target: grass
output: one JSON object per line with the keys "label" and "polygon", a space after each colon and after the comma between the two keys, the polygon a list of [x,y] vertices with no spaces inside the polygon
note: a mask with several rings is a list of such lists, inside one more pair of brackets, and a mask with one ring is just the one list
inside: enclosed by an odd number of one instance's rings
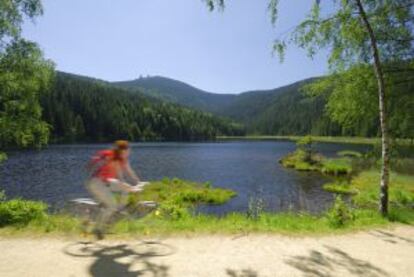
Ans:
{"label": "grass", "polygon": [[[272,233],[290,235],[315,235],[339,233],[368,229],[369,228],[385,226],[391,222],[381,217],[376,211],[368,210],[357,210],[353,221],[340,228],[333,227],[326,216],[316,216],[308,214],[280,213],[275,214],[269,213],[263,213],[256,220],[248,217],[242,213],[237,213],[229,214],[223,217],[218,217],[210,215],[199,215],[184,217],[177,219],[173,219],[167,218],[153,214],[141,220],[123,220],[114,225],[111,229],[112,237],[120,237],[162,235],[203,235],[220,234],[261,233]],[[81,235],[81,220],[71,217],[58,215],[54,215],[40,221],[34,221],[24,227],[11,226],[5,227],[0,229],[0,236],[79,236]],[[400,217],[397,221],[414,222],[412,219],[409,219],[410,213],[403,215],[396,213]]]}
{"label": "grass", "polygon": [[329,159],[323,159],[321,164],[320,167],[320,171],[325,174],[337,176],[340,175],[346,175],[351,173],[352,172],[352,168],[351,161],[349,158],[333,158]]}
{"label": "grass", "polygon": [[32,221],[25,225],[18,224],[16,225],[10,225],[0,228],[0,236],[35,236],[54,235],[77,236],[82,233],[82,224],[81,220],[72,216],[66,215],[48,215],[41,219],[36,219]]}
{"label": "grass", "polygon": [[[354,219],[340,228],[333,226],[325,215],[317,216],[306,214],[282,213],[263,213],[255,220],[242,213],[235,213],[220,217],[209,215],[198,215],[181,217],[176,219],[159,216],[153,214],[140,220],[121,220],[111,228],[112,237],[120,237],[162,235],[200,235],[254,233],[270,233],[290,235],[317,235],[341,233],[388,226],[393,223],[414,224],[414,213],[410,210],[402,208],[391,208],[390,213],[390,220],[384,218],[374,209],[357,209],[353,211]],[[9,226],[0,228],[0,236],[80,236],[82,232],[80,220],[69,216],[53,215],[40,221],[34,221],[25,226]]]}
{"label": "grass", "polygon": [[[380,138],[354,137],[332,136],[312,136],[312,139],[316,142],[334,143],[355,144],[359,144],[374,145],[380,143]],[[248,135],[246,136],[218,136],[217,139],[220,140],[288,140],[296,142],[305,136],[290,136],[256,135]],[[411,145],[412,143],[410,139],[396,139],[397,142],[402,145]]]}
{"label": "grass", "polygon": [[[352,198],[356,205],[367,207],[375,207],[378,205],[378,201],[380,177],[379,171],[369,170],[361,173],[351,181],[351,188],[358,190],[360,192]],[[389,190],[389,200],[391,205],[398,207],[409,206],[413,209],[414,207],[414,176],[401,174],[395,172],[391,172]]]}
{"label": "grass", "polygon": [[346,182],[340,181],[336,181],[334,182],[325,184],[324,186],[323,184],[323,189],[329,192],[335,193],[338,194],[353,195],[358,193],[358,191],[354,188],[353,188]]}
{"label": "grass", "polygon": [[183,234],[230,234],[247,233],[251,232],[256,233],[262,233],[295,234],[299,235],[312,234],[324,234],[363,229],[369,226],[382,226],[387,225],[388,221],[369,209],[365,211],[358,211],[354,221],[350,224],[341,229],[336,228],[331,226],[327,218],[323,216],[315,216],[307,214],[279,213],[278,214],[264,213],[256,220],[249,218],[244,214],[238,213],[230,214],[219,218],[214,216],[202,215],[188,217],[177,220],[167,220],[160,218],[149,217],[141,221],[122,221],[113,227],[113,232],[120,235],[125,234]]}
{"label": "grass", "polygon": [[[371,145],[376,144],[380,142],[379,138],[352,137],[343,137],[321,136],[312,136],[312,139],[316,142],[338,143],[357,144],[366,144]],[[255,135],[249,135],[245,136],[218,136],[217,139],[222,140],[284,140],[297,141],[303,138],[303,136],[277,136]],[[405,141],[404,139],[400,141]],[[407,139],[407,143],[409,143],[408,141]]]}

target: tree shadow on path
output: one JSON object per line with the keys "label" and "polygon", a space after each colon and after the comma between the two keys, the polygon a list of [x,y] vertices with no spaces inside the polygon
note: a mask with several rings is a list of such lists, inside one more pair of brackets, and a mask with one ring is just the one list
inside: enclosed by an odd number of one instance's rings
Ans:
{"label": "tree shadow on path", "polygon": [[168,277],[169,266],[165,265],[160,265],[150,261],[150,258],[171,255],[176,251],[169,245],[157,242],[141,242],[137,244],[127,244],[107,245],[89,242],[78,242],[70,244],[63,249],[64,253],[73,257],[92,257],[96,258],[90,267],[89,272],[91,276],[127,276],[125,277],[139,276]]}
{"label": "tree shadow on path", "polygon": [[364,260],[354,258],[347,253],[337,248],[329,246],[324,246],[328,253],[323,253],[319,251],[313,250],[306,256],[294,256],[285,261],[287,264],[303,272],[307,276],[330,277],[337,276],[339,271],[345,271],[347,275],[352,276],[377,277],[385,277],[390,275],[387,272],[376,266]]}
{"label": "tree shadow on path", "polygon": [[412,239],[397,235],[393,233],[381,230],[374,230],[368,233],[383,240],[384,241],[394,244],[401,243],[406,243],[414,245],[414,240]]}
{"label": "tree shadow on path", "polygon": [[230,269],[226,269],[226,272],[229,277],[259,277],[258,273],[256,271],[249,269],[244,269],[239,271]]}

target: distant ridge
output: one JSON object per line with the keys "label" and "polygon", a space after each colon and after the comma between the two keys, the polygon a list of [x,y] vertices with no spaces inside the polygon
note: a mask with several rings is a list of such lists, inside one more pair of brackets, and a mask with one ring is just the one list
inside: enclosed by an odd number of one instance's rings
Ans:
{"label": "distant ridge", "polygon": [[129,81],[116,82],[112,82],[113,85],[132,90],[139,90],[148,95],[159,98],[163,100],[198,109],[204,111],[216,113],[219,113],[222,107],[231,104],[236,97],[236,95],[228,94],[218,94],[207,92],[180,81],[160,76],[155,76],[151,77],[144,77]]}
{"label": "distant ridge", "polygon": [[298,94],[300,89],[303,85],[313,81],[317,78],[311,78],[274,89],[249,91],[238,94],[220,94],[208,92],[199,89],[180,81],[160,76],[144,77],[130,81],[116,82],[111,83],[116,86],[133,90],[139,90],[148,95],[167,101],[228,117],[246,123],[254,122],[264,112],[277,102],[280,95],[285,93]]}

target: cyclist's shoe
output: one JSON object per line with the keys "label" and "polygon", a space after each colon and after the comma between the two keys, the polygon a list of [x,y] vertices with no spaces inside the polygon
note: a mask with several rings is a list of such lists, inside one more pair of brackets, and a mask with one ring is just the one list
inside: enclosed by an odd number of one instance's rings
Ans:
{"label": "cyclist's shoe", "polygon": [[139,185],[135,185],[137,186],[133,186],[131,189],[131,193],[132,191],[133,193],[136,192],[140,192],[144,189],[143,186]]}
{"label": "cyclist's shoe", "polygon": [[93,234],[94,234],[97,240],[103,240],[104,238],[104,232],[100,229],[97,228],[93,230]]}
{"label": "cyclist's shoe", "polygon": [[116,215],[117,214],[125,216],[129,215],[129,208],[131,208],[127,205],[123,206],[117,209],[119,210],[116,211]]}

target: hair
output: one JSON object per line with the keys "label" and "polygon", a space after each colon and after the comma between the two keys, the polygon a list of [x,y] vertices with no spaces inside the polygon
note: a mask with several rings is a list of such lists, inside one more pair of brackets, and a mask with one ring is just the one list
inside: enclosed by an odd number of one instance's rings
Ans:
{"label": "hair", "polygon": [[121,152],[129,149],[129,145],[128,141],[124,140],[116,140],[114,144],[114,160],[122,160],[121,153]]}

